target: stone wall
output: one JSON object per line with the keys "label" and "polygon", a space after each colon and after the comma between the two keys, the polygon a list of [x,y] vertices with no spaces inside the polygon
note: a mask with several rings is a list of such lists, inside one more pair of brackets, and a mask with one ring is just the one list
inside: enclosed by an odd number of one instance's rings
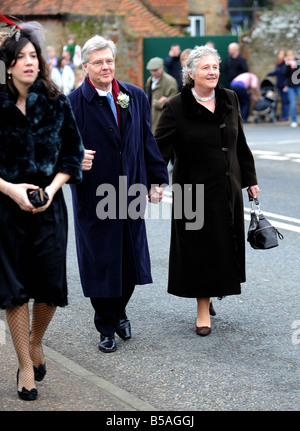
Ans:
{"label": "stone wall", "polygon": [[242,51],[248,59],[249,70],[257,75],[261,81],[268,72],[272,71],[275,67],[277,54],[279,49],[292,50],[295,52],[296,58],[300,59],[300,45],[299,41],[300,29],[300,12],[290,13],[280,13],[266,12],[257,17],[257,21],[249,33],[245,35],[241,38]]}

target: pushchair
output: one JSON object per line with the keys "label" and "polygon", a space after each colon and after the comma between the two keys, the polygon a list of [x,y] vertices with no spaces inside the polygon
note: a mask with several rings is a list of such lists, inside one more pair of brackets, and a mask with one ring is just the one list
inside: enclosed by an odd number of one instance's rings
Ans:
{"label": "pushchair", "polygon": [[278,118],[277,117],[277,103],[278,95],[276,86],[272,80],[268,78],[262,80],[260,87],[260,98],[253,106],[254,123],[259,123],[263,121],[269,120],[269,122],[276,122]]}

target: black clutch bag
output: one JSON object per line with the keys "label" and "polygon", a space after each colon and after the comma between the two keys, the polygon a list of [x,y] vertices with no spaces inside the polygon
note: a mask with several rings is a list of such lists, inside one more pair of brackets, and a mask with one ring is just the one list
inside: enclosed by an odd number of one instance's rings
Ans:
{"label": "black clutch bag", "polygon": [[39,190],[28,189],[27,192],[29,200],[34,207],[39,207],[44,206],[47,202],[49,198],[48,194],[41,188],[37,189]]}
{"label": "black clutch bag", "polygon": [[[249,197],[251,203],[250,218],[250,222],[248,230],[247,240],[250,244],[252,248],[257,249],[269,249],[278,246],[278,238],[283,240],[283,235],[273,226],[271,224],[260,211],[260,205],[258,199]],[[253,207],[253,201],[255,202],[256,208]]]}

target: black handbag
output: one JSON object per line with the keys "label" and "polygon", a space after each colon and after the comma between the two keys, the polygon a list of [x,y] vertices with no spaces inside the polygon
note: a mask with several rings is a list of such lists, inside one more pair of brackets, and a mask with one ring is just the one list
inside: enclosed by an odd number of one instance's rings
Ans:
{"label": "black handbag", "polygon": [[29,200],[35,208],[36,207],[40,207],[46,205],[47,202],[49,198],[48,194],[41,188],[40,188],[36,190],[30,189],[28,189],[27,192]]}
{"label": "black handbag", "polygon": [[[278,238],[283,240],[283,235],[273,226],[270,223],[260,211],[260,205],[258,199],[249,197],[249,200],[251,204],[250,215],[250,222],[248,230],[247,240],[250,244],[252,248],[257,249],[269,249],[278,246]],[[253,206],[253,200],[256,207],[255,209]]]}

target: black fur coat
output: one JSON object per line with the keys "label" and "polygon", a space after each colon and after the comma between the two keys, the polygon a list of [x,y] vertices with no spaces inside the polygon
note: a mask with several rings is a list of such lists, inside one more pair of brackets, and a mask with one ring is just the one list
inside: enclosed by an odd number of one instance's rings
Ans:
{"label": "black fur coat", "polygon": [[24,182],[30,178],[45,178],[44,186],[48,184],[58,172],[70,174],[71,176],[69,183],[79,183],[82,178],[81,164],[84,152],[82,142],[69,101],[64,95],[60,95],[56,101],[51,101],[48,97],[41,81],[36,81],[30,88],[26,103],[26,116],[17,108],[6,92],[0,91],[0,177],[13,183]]}

